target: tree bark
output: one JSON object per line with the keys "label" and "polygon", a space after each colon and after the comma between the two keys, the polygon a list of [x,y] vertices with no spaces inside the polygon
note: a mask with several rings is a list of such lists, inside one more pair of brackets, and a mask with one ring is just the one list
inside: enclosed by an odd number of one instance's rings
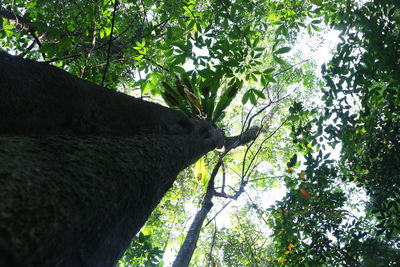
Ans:
{"label": "tree bark", "polygon": [[113,266],[122,254],[162,197],[172,184],[178,172],[223,142],[222,133],[208,122],[189,119],[180,113],[164,107],[109,90],[73,76],[63,71],[45,64],[19,58],[0,51],[0,266]]}
{"label": "tree bark", "polygon": [[144,101],[97,85],[74,76],[50,65],[20,58],[0,51],[0,133],[29,135],[36,134],[85,134],[129,135],[158,133],[175,134],[191,134],[195,131],[205,137],[212,135],[209,131],[215,130],[207,122],[190,119],[180,112],[172,110],[157,104]]}
{"label": "tree bark", "polygon": [[22,266],[112,266],[121,255],[162,197],[171,186],[178,172],[193,162],[212,147],[203,140],[191,136],[155,135],[130,138],[58,136],[38,137],[0,137],[0,151],[0,232],[10,254],[20,261]]}
{"label": "tree bark", "polygon": [[211,209],[213,205],[212,200],[214,192],[214,180],[219,168],[221,164],[220,160],[215,167],[213,173],[210,178],[207,188],[205,196],[202,203],[201,209],[197,212],[195,217],[191,225],[185,238],[184,242],[181,246],[179,251],[173,263],[172,267],[185,267],[189,265],[191,259],[195,249],[200,233],[203,223],[206,218],[208,213]]}

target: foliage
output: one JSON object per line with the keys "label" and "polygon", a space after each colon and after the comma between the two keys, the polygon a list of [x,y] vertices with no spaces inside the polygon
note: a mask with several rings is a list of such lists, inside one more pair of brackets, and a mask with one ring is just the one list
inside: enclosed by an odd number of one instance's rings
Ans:
{"label": "foliage", "polygon": [[[344,172],[355,176],[356,182],[366,189],[371,198],[374,208],[372,212],[377,214],[379,233],[385,232],[388,239],[394,234],[400,234],[400,222],[396,215],[400,210],[400,205],[399,147],[400,128],[399,97],[400,73],[399,62],[400,50],[399,31],[400,21],[399,4],[392,1],[375,1],[360,7],[352,7],[351,11],[352,15],[345,18],[348,26],[342,29],[343,41],[337,48],[337,54],[325,71],[325,75],[329,89],[325,94],[327,106],[325,111],[333,113],[341,124],[339,128],[331,133],[331,138],[339,139],[343,143],[342,156],[342,169],[350,170]],[[356,102],[358,108],[352,108],[349,104],[350,100]]]}
{"label": "foliage", "polygon": [[[374,266],[379,263],[383,266],[393,266],[399,263],[399,190],[400,186],[399,167],[399,112],[398,108],[399,74],[399,4],[394,1],[372,1],[362,5],[347,1],[345,5],[338,2],[322,4],[326,9],[325,20],[333,27],[341,30],[340,37],[342,42],[338,44],[334,57],[322,70],[327,86],[323,90],[324,110],[306,110],[299,104],[293,105],[291,112],[293,141],[305,156],[305,170],[300,171],[298,179],[286,179],[286,185],[293,190],[276,206],[272,208],[277,218],[271,220],[275,233],[275,242],[278,254],[285,264],[293,266],[335,265],[333,264]],[[351,207],[351,194],[355,193],[354,185],[366,192],[369,197],[369,203],[363,209],[364,215],[352,216],[355,206]],[[334,146],[341,144],[341,157],[338,165],[334,164],[329,155],[322,155],[327,144]],[[288,166],[301,166],[295,156]],[[295,244],[295,249],[288,250],[288,244]],[[321,114],[314,119],[310,118],[309,114]],[[295,189],[307,191],[297,193]],[[379,236],[385,232],[385,238]],[[371,251],[371,246],[377,249]]]}
{"label": "foliage", "polygon": [[157,266],[160,262],[161,257],[164,252],[158,248],[152,246],[151,237],[150,235],[146,235],[141,232],[133,239],[127,251],[120,260],[118,266],[122,267],[127,266]]}

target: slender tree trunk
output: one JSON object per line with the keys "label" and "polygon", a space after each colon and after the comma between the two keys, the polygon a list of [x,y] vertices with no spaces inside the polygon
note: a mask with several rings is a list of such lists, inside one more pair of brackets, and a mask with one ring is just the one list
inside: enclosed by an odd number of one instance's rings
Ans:
{"label": "slender tree trunk", "polygon": [[[222,154],[220,159],[214,167],[210,177],[205,196],[204,196],[201,208],[197,213],[190,227],[186,236],[183,244],[182,244],[173,264],[173,267],[184,267],[188,266],[190,262],[194,252],[201,230],[203,224],[207,216],[213,205],[212,200],[214,195],[222,195],[220,194],[216,194],[215,190],[214,185],[215,178],[222,163],[222,157],[227,154],[231,150],[235,148],[246,144],[256,139],[259,133],[260,128],[256,126],[250,128],[242,134],[238,136],[226,137],[224,145],[225,145],[225,150],[224,154]],[[232,198],[237,200],[238,195]],[[223,194],[224,198],[228,195]]]}
{"label": "slender tree trunk", "polygon": [[205,196],[203,200],[201,208],[197,213],[191,225],[185,238],[184,242],[181,246],[172,266],[175,267],[184,267],[189,265],[191,259],[195,249],[200,233],[203,223],[206,218],[208,213],[211,209],[213,205],[212,200],[214,193],[214,180],[215,176],[211,176],[207,189]]}
{"label": "slender tree trunk", "polygon": [[223,142],[222,133],[208,122],[189,119],[178,112],[95,85],[48,65],[16,57],[0,52],[0,266],[80,266],[84,267],[113,266],[175,179],[177,173]]}

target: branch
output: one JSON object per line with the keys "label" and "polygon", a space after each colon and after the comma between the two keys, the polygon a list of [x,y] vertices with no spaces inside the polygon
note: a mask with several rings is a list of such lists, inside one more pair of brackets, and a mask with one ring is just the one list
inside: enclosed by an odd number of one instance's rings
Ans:
{"label": "branch", "polygon": [[[27,19],[10,11],[4,10],[0,10],[0,17],[6,18],[7,19],[11,22],[15,23],[17,27],[29,33],[34,39],[34,44],[36,43],[40,48],[41,44],[39,37],[35,34],[36,28],[31,26],[31,22]],[[27,47],[29,52],[33,47],[32,43],[31,46]],[[46,54],[42,53],[43,59],[45,59],[45,55]]]}
{"label": "branch", "polygon": [[247,154],[249,150],[249,147],[246,151],[243,160],[242,173],[242,177],[249,171],[250,167],[259,153],[260,153],[262,147],[267,140],[268,140],[277,133],[286,122],[288,119],[286,118],[274,131],[261,142],[257,151],[251,160],[249,165],[248,166],[248,167],[245,171],[245,163]]}
{"label": "branch", "polygon": [[172,267],[185,267],[189,265],[191,259],[196,246],[203,223],[208,213],[211,209],[213,205],[212,200],[214,193],[214,181],[222,162],[221,157],[217,164],[215,165],[210,178],[205,196],[204,197],[201,208],[197,213],[191,225],[183,243],[173,263]]}
{"label": "branch", "polygon": [[224,205],[209,221],[205,224],[205,227],[209,225],[224,209],[233,201],[231,200],[229,201],[225,204]]}
{"label": "branch", "polygon": [[240,183],[240,185],[239,190],[235,191],[236,192],[232,195],[230,195],[224,192],[220,192],[214,191],[214,196],[215,196],[237,200],[240,195],[244,192],[244,188],[247,184],[249,182],[245,181],[244,181]]}
{"label": "branch", "polygon": [[0,17],[8,19],[10,21],[20,27],[20,29],[24,30],[30,33],[35,31],[36,29],[30,25],[31,23],[29,20],[21,16],[16,14],[13,12],[6,10],[0,10]]}
{"label": "branch", "polygon": [[224,145],[227,152],[239,146],[241,146],[246,144],[254,140],[255,140],[259,133],[260,129],[258,126],[253,126],[245,131],[245,132],[239,135],[230,137],[225,137],[225,141]]}
{"label": "branch", "polygon": [[[219,170],[223,163],[222,158],[231,150],[241,145],[243,145],[254,140],[259,135],[259,127],[252,127],[244,133],[238,136],[229,137],[225,137],[225,151],[220,157],[211,174],[206,193],[203,199],[201,209],[197,213],[191,225],[183,243],[176,257],[172,266],[175,267],[184,267],[189,265],[191,259],[199,237],[200,231],[209,211],[210,211],[213,205],[212,200],[213,196],[221,196],[228,197],[228,195],[224,193],[215,192],[214,184],[215,178]],[[228,198],[237,199],[243,191],[247,183],[246,181],[241,183],[239,190],[232,196]]]}
{"label": "branch", "polygon": [[210,266],[210,262],[212,262],[212,266],[216,265],[214,263],[213,257],[212,259],[212,254],[215,243],[216,235],[217,231],[217,227],[215,223],[214,228],[214,232],[212,238],[211,247],[209,253],[208,262],[207,266]]}
{"label": "branch", "polygon": [[110,56],[112,40],[113,33],[115,21],[115,16],[118,4],[118,0],[114,0],[114,7],[112,20],[111,31],[109,40],[108,45],[107,56],[106,65],[104,70],[102,79],[101,86],[104,86],[104,82],[106,77],[107,70],[109,65]]}

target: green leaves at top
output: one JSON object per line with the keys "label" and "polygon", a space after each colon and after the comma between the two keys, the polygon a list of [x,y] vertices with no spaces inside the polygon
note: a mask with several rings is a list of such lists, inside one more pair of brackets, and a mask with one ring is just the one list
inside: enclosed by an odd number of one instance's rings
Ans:
{"label": "green leaves at top", "polygon": [[245,104],[250,100],[250,103],[255,106],[256,104],[257,106],[257,98],[266,99],[265,94],[261,91],[253,88],[246,91],[247,92],[243,95],[242,99],[242,103]]}
{"label": "green leaves at top", "polygon": [[227,108],[234,98],[241,87],[242,87],[243,83],[242,81],[236,78],[235,78],[231,80],[230,86],[225,90],[224,90],[214,111],[211,117],[214,122],[219,120],[221,116],[223,111]]}

